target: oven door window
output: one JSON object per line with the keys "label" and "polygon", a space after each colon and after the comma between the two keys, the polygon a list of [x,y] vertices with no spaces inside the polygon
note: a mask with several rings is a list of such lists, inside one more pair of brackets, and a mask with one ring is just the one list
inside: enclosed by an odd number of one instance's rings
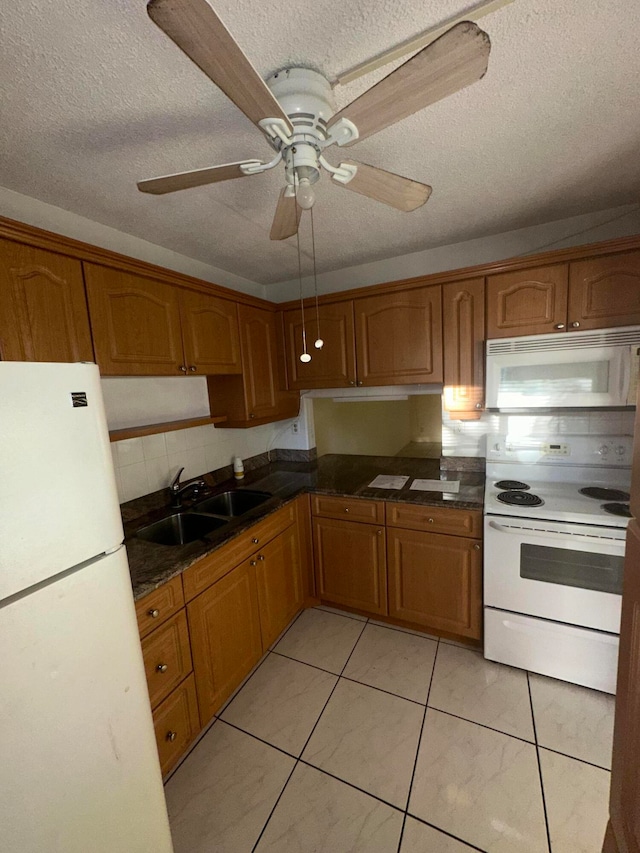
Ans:
{"label": "oven door window", "polygon": [[531,544],[521,544],[520,577],[527,579],[602,592],[621,594],[623,573],[624,557],[577,550],[570,550]]}

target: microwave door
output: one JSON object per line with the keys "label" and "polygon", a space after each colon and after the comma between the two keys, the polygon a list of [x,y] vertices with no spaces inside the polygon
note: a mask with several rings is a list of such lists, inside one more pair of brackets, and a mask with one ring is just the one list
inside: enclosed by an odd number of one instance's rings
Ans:
{"label": "microwave door", "polygon": [[534,352],[504,353],[487,356],[487,404],[489,408],[508,409],[606,407],[628,405],[627,398],[629,351],[627,347],[587,347],[580,349],[561,351],[553,350]]}

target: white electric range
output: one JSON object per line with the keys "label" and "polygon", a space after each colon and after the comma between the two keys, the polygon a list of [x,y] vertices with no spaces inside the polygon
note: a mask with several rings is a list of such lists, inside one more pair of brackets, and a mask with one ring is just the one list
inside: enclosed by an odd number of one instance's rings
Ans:
{"label": "white electric range", "polygon": [[484,577],[485,657],[613,694],[615,689],[626,527],[630,516],[628,510],[632,437],[573,436],[530,438],[497,436],[488,438],[484,520]]}

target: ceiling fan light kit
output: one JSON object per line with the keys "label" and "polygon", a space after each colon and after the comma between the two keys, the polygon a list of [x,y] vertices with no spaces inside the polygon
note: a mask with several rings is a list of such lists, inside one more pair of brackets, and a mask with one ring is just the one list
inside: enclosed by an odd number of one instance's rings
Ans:
{"label": "ceiling fan light kit", "polygon": [[[407,213],[425,204],[432,191],[429,185],[350,159],[333,167],[322,154],[330,145],[349,146],[372,135],[481,79],[487,71],[490,46],[489,36],[474,23],[456,17],[449,28],[336,114],[331,83],[320,72],[304,67],[283,68],[263,80],[207,0],[150,0],[147,6],[148,15],[262,132],[276,154],[270,161],[249,159],[219,166],[149,179],[137,183],[140,192],[161,194],[257,174],[284,164],[285,185],[280,194],[270,232],[270,240],[283,240],[298,234],[301,211],[310,209],[317,311],[317,284],[313,222],[314,186],[324,169],[338,185]],[[375,68],[416,49],[416,39],[375,59]],[[483,15],[513,0],[484,0],[474,8]],[[312,360],[307,350],[303,312],[303,363]],[[349,72],[350,80],[365,72],[359,67]],[[319,331],[314,346],[320,350],[323,344]],[[426,32],[435,35],[441,27]]]}

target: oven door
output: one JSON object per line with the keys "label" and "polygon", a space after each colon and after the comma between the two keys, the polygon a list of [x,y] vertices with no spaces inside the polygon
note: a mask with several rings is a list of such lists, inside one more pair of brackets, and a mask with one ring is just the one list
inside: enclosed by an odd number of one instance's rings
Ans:
{"label": "oven door", "polygon": [[520,518],[486,515],[484,522],[484,602],[486,606],[614,633],[619,633],[625,541],[625,530],[569,523],[559,523]]}

